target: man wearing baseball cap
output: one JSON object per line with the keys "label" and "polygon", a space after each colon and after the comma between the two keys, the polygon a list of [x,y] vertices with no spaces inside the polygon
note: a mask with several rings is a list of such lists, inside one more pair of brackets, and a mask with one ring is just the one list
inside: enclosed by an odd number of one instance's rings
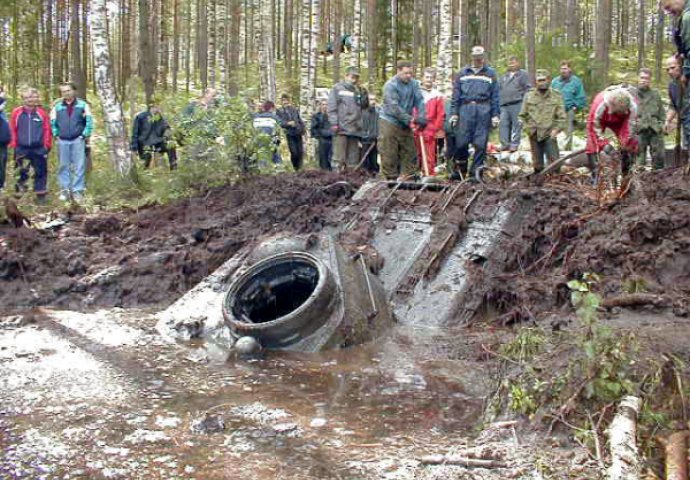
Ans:
{"label": "man wearing baseball cap", "polygon": [[357,67],[348,67],[345,72],[345,78],[334,86],[328,97],[328,117],[331,123],[334,135],[332,160],[334,165],[337,169],[353,168],[358,165],[360,158],[360,143],[363,132],[362,110],[368,108],[368,93],[358,85],[360,75]]}
{"label": "man wearing baseball cap", "polygon": [[555,161],[558,156],[558,147],[555,136],[565,127],[566,115],[562,95],[550,86],[550,75],[546,70],[540,69],[536,71],[536,88],[527,92],[519,116],[525,130],[529,137],[532,157],[535,173],[541,172],[545,165],[545,156],[547,162]]}
{"label": "man wearing baseball cap", "polygon": [[498,126],[500,113],[498,84],[495,70],[486,64],[484,47],[476,46],[472,48],[472,64],[465,67],[460,71],[454,83],[450,124],[456,128],[456,164],[450,179],[459,179],[461,175],[467,173],[469,156],[469,145],[473,144],[475,149],[474,158],[469,174],[473,180],[480,181],[484,162],[490,128]]}

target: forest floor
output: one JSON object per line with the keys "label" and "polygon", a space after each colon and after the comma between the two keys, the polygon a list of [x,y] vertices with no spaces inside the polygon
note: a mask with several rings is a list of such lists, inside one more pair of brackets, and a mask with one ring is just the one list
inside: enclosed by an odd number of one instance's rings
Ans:
{"label": "forest floor", "polygon": [[[624,376],[608,387],[643,396],[646,411],[639,435],[647,471],[660,473],[659,453],[653,439],[677,427],[686,415],[690,298],[690,180],[676,169],[637,175],[626,196],[602,200],[596,190],[568,177],[554,177],[538,185],[524,180],[495,182],[480,187],[463,185],[461,199],[482,190],[476,213],[511,199],[518,222],[508,227],[496,249],[491,270],[473,265],[469,301],[477,312],[469,326],[450,325],[434,330],[397,324],[386,337],[375,343],[313,355],[273,352],[260,361],[212,360],[197,354],[197,347],[165,343],[155,331],[155,313],[169,305],[243,247],[274,233],[312,233],[344,223],[359,212],[349,197],[367,178],[310,171],[299,174],[250,178],[174,204],[127,212],[89,214],[76,208],[34,219],[34,229],[0,225],[0,446],[0,478],[179,478],[306,479],[599,478],[607,461],[604,432],[616,403],[583,387],[604,374],[577,368],[593,327],[574,314],[567,282],[595,272],[601,279],[591,286],[603,299],[597,321],[614,333],[593,346],[601,356],[626,362]],[[495,460],[491,468],[425,464],[432,453]],[[513,356],[509,348],[525,339],[524,332],[540,337],[530,355]],[[612,353],[633,333],[635,347],[623,356]],[[542,381],[547,389],[520,384],[520,377]],[[533,404],[516,404],[518,386]],[[577,422],[589,416],[591,429]]]}

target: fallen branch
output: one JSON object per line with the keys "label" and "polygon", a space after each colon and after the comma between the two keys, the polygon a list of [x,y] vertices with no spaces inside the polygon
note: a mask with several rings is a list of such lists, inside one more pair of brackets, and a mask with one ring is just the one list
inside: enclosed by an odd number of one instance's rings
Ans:
{"label": "fallen branch", "polygon": [[608,480],[640,480],[640,464],[636,442],[636,428],[637,416],[641,406],[641,398],[633,396],[626,396],[621,401],[618,407],[617,412],[608,430],[611,449],[612,462],[608,472]]}
{"label": "fallen branch", "polygon": [[641,293],[635,293],[633,294],[624,294],[619,296],[607,298],[602,301],[601,305],[603,308],[610,309],[616,307],[626,308],[643,306],[648,305],[653,305],[659,307],[668,306],[669,302],[667,297],[660,295]]}
{"label": "fallen branch", "polygon": [[452,465],[468,467],[483,468],[508,468],[509,464],[504,461],[492,459],[478,459],[449,455],[431,455],[427,456],[424,456],[419,459],[422,464],[427,465]]}
{"label": "fallen branch", "polygon": [[665,476],[666,480],[688,480],[687,451],[687,439],[690,432],[686,430],[673,433],[667,438],[658,438],[659,443],[664,447],[665,453]]}

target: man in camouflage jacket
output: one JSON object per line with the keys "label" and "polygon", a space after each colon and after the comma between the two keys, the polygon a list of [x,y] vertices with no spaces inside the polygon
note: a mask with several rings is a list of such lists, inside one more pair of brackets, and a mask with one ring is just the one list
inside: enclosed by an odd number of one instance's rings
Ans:
{"label": "man in camouflage jacket", "polygon": [[650,150],[653,165],[655,169],[663,168],[665,152],[663,133],[665,117],[665,109],[660,94],[657,90],[650,88],[651,78],[651,70],[647,68],[640,69],[637,92],[638,106],[637,132],[639,149],[637,161],[637,165],[645,165],[647,150]]}
{"label": "man in camouflage jacket", "polygon": [[562,95],[556,90],[550,87],[550,76],[547,71],[539,69],[536,73],[536,89],[529,90],[525,97],[519,117],[523,124],[523,128],[529,137],[535,173],[539,172],[545,168],[545,157],[548,162],[554,162],[559,156],[556,138],[559,132],[563,130],[567,119]]}

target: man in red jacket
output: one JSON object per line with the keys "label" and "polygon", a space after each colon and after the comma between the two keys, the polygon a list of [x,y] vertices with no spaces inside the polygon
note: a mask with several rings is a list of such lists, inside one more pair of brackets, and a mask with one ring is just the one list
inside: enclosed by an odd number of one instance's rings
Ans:
{"label": "man in red jacket", "polygon": [[598,153],[603,152],[609,155],[614,154],[614,149],[609,140],[604,137],[604,132],[607,128],[614,132],[620,142],[622,170],[623,175],[629,173],[633,158],[637,151],[638,145],[634,132],[634,127],[637,117],[637,101],[635,97],[625,86],[612,86],[601,92],[593,99],[587,122],[587,138],[586,151],[592,176],[596,176],[597,161]]}
{"label": "man in red jacket", "polygon": [[40,104],[38,89],[30,88],[22,92],[23,105],[14,109],[11,114],[10,121],[11,141],[9,146],[15,149],[15,160],[19,173],[19,177],[15,187],[18,192],[27,190],[26,184],[28,180],[30,167],[34,172],[34,191],[37,197],[37,203],[45,203],[45,197],[47,193],[47,157],[52,145],[52,134],[49,116]]}
{"label": "man in red jacket", "polygon": [[[421,90],[424,100],[427,118],[427,125],[423,128],[419,128],[415,130],[415,143],[419,166],[424,176],[431,176],[435,175],[436,160],[437,152],[437,135],[443,129],[445,114],[444,102],[445,100],[442,94],[434,88],[437,71],[433,68],[428,68],[424,70]],[[424,146],[426,154],[426,169],[424,163],[424,158],[422,148]]]}

